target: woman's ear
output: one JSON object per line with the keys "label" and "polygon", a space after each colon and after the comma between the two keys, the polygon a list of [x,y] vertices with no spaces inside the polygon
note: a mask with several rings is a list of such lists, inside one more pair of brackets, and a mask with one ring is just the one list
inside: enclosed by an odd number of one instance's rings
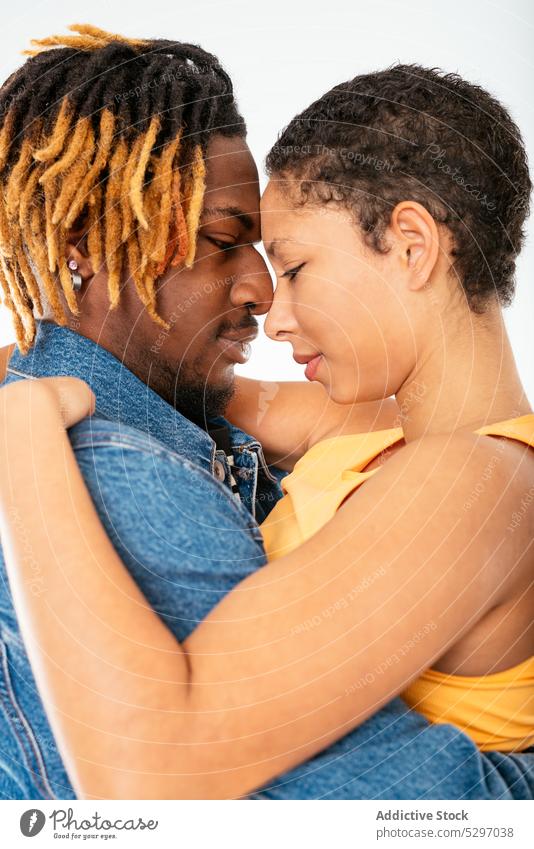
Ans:
{"label": "woman's ear", "polygon": [[82,281],[86,282],[94,276],[94,271],[87,250],[87,234],[84,228],[73,229],[68,232],[66,240],[65,255],[68,263],[73,260],[77,266],[77,272],[82,277]]}
{"label": "woman's ear", "polygon": [[400,252],[406,268],[411,274],[410,289],[416,290],[425,286],[428,282],[436,265],[438,259],[440,246],[438,228],[432,215],[420,203],[413,201],[402,201],[394,208],[389,225],[400,247]]}

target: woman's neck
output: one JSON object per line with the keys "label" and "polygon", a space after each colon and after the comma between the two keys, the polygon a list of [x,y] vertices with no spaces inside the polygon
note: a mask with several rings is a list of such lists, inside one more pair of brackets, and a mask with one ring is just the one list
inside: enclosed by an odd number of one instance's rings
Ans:
{"label": "woman's neck", "polygon": [[422,352],[411,374],[395,396],[400,409],[400,421],[407,443],[424,435],[450,432],[465,429],[474,430],[485,425],[528,414],[532,411],[520,380],[500,308],[496,307],[480,317],[471,313],[457,316],[452,324],[435,327],[436,335],[427,334],[426,338],[432,340],[428,348]]}

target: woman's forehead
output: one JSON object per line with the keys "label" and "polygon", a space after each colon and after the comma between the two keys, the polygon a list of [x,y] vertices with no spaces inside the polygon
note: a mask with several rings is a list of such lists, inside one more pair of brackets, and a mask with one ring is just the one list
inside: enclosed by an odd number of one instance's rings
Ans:
{"label": "woman's forehead", "polygon": [[[296,238],[298,233],[305,227],[313,226],[313,222],[317,209],[303,205],[296,206],[288,195],[287,190],[278,182],[271,180],[268,184],[261,198],[260,205],[263,237],[266,241],[270,234],[271,239]],[[279,235],[281,231],[284,235]]]}

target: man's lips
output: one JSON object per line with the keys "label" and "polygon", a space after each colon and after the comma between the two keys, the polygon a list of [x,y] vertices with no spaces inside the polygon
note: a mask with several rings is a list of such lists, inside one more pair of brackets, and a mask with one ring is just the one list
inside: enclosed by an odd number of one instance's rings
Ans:
{"label": "man's lips", "polygon": [[227,330],[217,336],[217,343],[224,356],[232,362],[243,364],[247,362],[250,357],[250,343],[258,336],[258,326],[249,327],[247,328]]}

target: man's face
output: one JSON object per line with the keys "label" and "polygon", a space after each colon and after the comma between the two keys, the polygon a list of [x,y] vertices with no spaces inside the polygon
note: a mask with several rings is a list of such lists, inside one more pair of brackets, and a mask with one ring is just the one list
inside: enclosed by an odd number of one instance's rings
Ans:
{"label": "man's face", "polygon": [[209,145],[206,158],[207,174],[203,209],[198,236],[195,262],[191,269],[171,268],[158,282],[157,308],[159,313],[171,325],[168,332],[156,324],[141,306],[132,286],[124,287],[119,308],[121,312],[120,331],[124,363],[162,397],[190,418],[200,422],[223,411],[232,394],[235,364],[245,362],[248,357],[248,343],[257,335],[257,323],[253,315],[266,313],[272,300],[272,281],[263,259],[254,246],[260,239],[259,190],[257,169],[244,139],[215,136]]}

